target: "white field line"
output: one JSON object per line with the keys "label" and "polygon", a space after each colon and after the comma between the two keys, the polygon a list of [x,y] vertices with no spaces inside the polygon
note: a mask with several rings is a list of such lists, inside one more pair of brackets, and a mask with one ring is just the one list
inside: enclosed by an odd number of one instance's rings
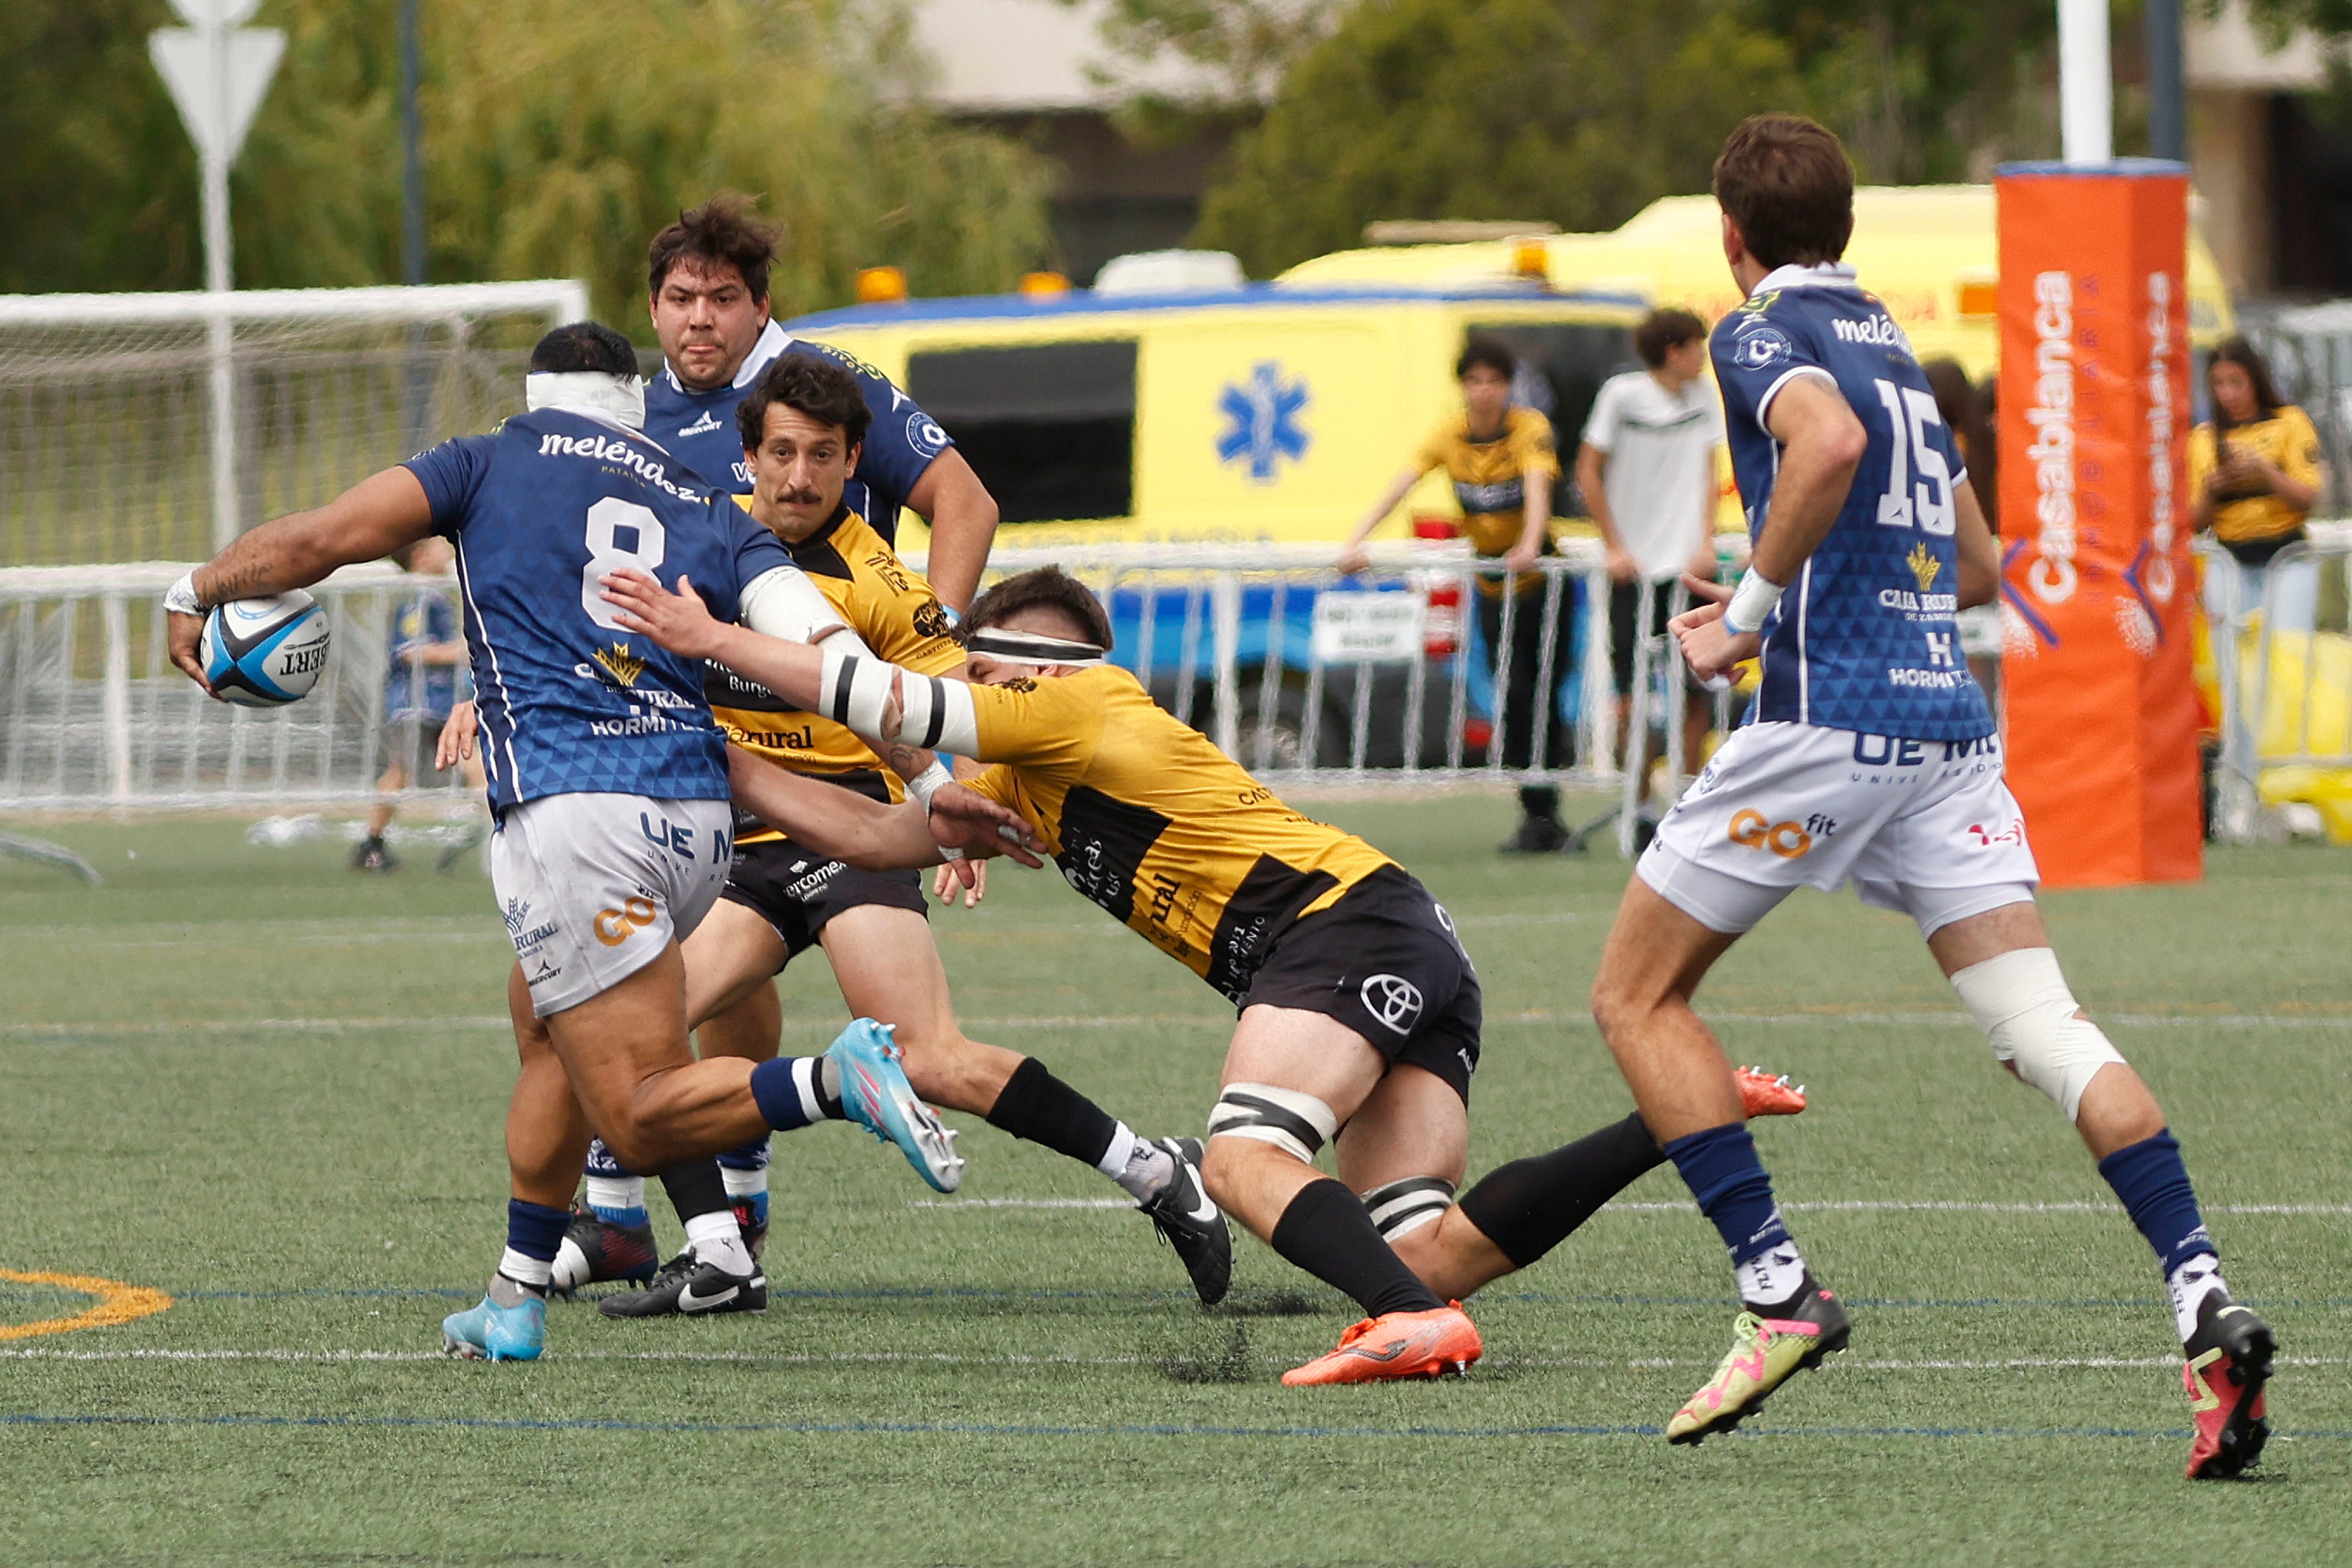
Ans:
{"label": "white field line", "polygon": [[[1819,1200],[1780,1202],[1780,1209],[1797,1212],[1939,1212],[2011,1214],[2114,1215],[2121,1212],[2116,1203],[2097,1201],[2006,1202],[1941,1200]],[[1100,1210],[1133,1208],[1134,1205],[1125,1198],[986,1198],[908,1200],[909,1208],[957,1211],[1003,1210]],[[2201,1204],[2201,1212],[2238,1215],[2352,1215],[2352,1204]],[[1604,1212],[1641,1214],[1696,1214],[1696,1205],[1688,1201],[1658,1202],[1613,1202],[1604,1205]]]}
{"label": "white field line", "polygon": [[[1139,1355],[1097,1357],[1029,1354],[887,1352],[788,1352],[774,1353],[674,1351],[623,1352],[589,1350],[555,1352],[550,1360],[758,1366],[898,1364],[1129,1366],[1150,1364],[1161,1358]],[[427,1351],[309,1350],[269,1348],[233,1350],[122,1349],[89,1350],[27,1348],[0,1350],[0,1361],[76,1363],[249,1363],[310,1364],[426,1363],[446,1362],[444,1352]],[[1990,1359],[1858,1359],[1847,1356],[1824,1363],[1832,1370],[1905,1373],[2168,1369],[2180,1364],[2176,1357],[2029,1357]],[[1696,1370],[1717,1364],[1711,1361],[1648,1357],[1496,1355],[1483,1359],[1487,1366],[1612,1370]],[[2352,1356],[2279,1356],[2279,1365],[2338,1368],[2352,1363]]]}

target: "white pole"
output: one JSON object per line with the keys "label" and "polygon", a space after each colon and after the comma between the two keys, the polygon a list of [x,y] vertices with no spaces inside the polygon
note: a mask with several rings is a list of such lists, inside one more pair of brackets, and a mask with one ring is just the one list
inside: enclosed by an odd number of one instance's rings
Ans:
{"label": "white pole", "polygon": [[2113,158],[2112,78],[2107,0],[2057,0],[2060,59],[2061,122],[2063,158],[2069,164],[2102,164]]}
{"label": "white pole", "polygon": [[[215,551],[226,547],[239,531],[232,321],[226,308],[215,312],[208,324],[210,446],[212,481],[213,543]],[[202,211],[207,290],[224,302],[233,285],[228,201],[228,158],[225,149],[217,146],[202,153]],[[205,29],[213,61],[211,87],[215,100],[215,123],[226,127],[229,119],[228,26],[217,25]]]}
{"label": "white pole", "polygon": [[103,630],[106,640],[101,687],[101,718],[106,747],[110,798],[124,804],[133,797],[129,689],[129,656],[126,602],[121,593],[110,593],[101,600]]}

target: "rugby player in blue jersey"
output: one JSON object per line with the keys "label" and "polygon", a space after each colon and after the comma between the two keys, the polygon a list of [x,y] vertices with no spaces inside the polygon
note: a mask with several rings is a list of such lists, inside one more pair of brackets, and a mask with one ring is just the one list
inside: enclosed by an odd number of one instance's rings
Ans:
{"label": "rugby player in blue jersey", "polygon": [[[470,1357],[534,1359],[544,1342],[545,1295],[592,1129],[635,1170],[659,1170],[740,1145],[758,1134],[844,1114],[898,1146],[934,1186],[951,1187],[959,1166],[950,1135],[908,1086],[887,1031],[860,1020],[821,1058],[696,1060],[688,1044],[680,942],[715,902],[732,860],[727,746],[704,695],[704,668],[629,636],[601,595],[601,578],[623,566],[700,583],[728,616],[791,639],[856,641],[772,534],[732,501],[679,473],[670,454],[646,436],[635,352],[617,331],[586,321],[553,331],[533,351],[525,412],[488,436],[452,439],[362,482],[322,508],[263,524],[176,584],[166,596],[173,661],[204,685],[195,647],[206,606],[307,586],[345,564],[382,558],[436,532],[454,542],[493,813],[493,884],[519,959],[508,989],[523,1064],[508,1120],[513,1186],[507,1247],[482,1303],[444,1321],[445,1348]],[[843,857],[875,866],[934,864],[937,840],[990,851],[1018,818],[946,782],[934,765],[880,831],[860,817],[838,845]],[[688,1223],[689,1241],[732,1261],[742,1247],[724,1191],[717,1183]],[[841,813],[818,800],[815,841]],[[845,797],[813,780],[792,784]]]}
{"label": "rugby player in blue jersey", "polygon": [[[985,565],[999,517],[994,500],[938,424],[888,379],[836,348],[793,338],[772,320],[770,279],[779,237],[739,196],[721,195],[686,213],[654,237],[647,251],[648,313],[666,363],[646,387],[646,431],[713,489],[750,496],[755,487],[738,414],[766,370],[782,359],[803,357],[840,365],[856,376],[870,416],[842,502],[892,546],[903,509],[927,520],[932,535],[926,575],[940,601],[953,614],[969,605]],[[588,1154],[585,1199],[568,1237],[557,1286],[651,1276],[656,1259],[642,1178],[628,1171],[599,1142]],[[774,984],[761,984],[697,1030],[700,1049],[755,1059],[774,1054],[781,1037],[782,1006]],[[757,1255],[769,1224],[768,1141],[763,1137],[719,1156],[746,1243]],[[983,882],[973,882],[966,896],[976,900]]]}
{"label": "rugby player in blue jersey", "polygon": [[1690,1000],[1710,966],[1795,887],[1855,885],[1866,901],[1907,913],[2005,1067],[2062,1107],[2161,1264],[2171,1297],[2195,1422],[2189,1476],[2233,1476],[2257,1457],[2267,1434],[2263,1395],[2275,1345],[2268,1326],[2227,1293],[2179,1150],[2155,1098],[2069,992],[2032,897],[2039,879],[2018,805],[2004,785],[1995,721],[1960,653],[1954,613],[1997,594],[1999,556],[1958,454],[1905,335],[1841,259],[1853,227],[1853,169],[1834,135],[1801,117],[1760,114],[1734,130],[1713,169],[1726,258],[1746,298],[1713,331],[1711,351],[1755,553],[1736,591],[1685,578],[1704,604],[1672,623],[1692,672],[1705,679],[1760,656],[1763,678],[1754,710],[1664,822],[1626,889],[1592,992],[1593,1012],[1642,1111],[1730,1250],[1743,1309],[1722,1367],[1669,1423],[1669,1439],[1688,1444],[1735,1426],[1784,1380],[1847,1343],[1847,1313],[1805,1268],[1742,1118],[1731,1068]]}

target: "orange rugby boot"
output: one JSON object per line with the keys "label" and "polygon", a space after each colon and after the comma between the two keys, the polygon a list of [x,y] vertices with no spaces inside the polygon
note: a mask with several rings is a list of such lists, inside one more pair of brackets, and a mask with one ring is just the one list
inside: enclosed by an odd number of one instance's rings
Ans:
{"label": "orange rugby boot", "polygon": [[1787,1075],[1773,1075],[1758,1067],[1741,1067],[1735,1068],[1735,1080],[1739,1091],[1745,1117],[1751,1120],[1766,1116],[1798,1114],[1807,1108],[1805,1085],[1791,1085]]}
{"label": "orange rugby boot", "polygon": [[1344,1332],[1335,1351],[1282,1374],[1285,1386],[1303,1386],[1461,1374],[1484,1353],[1478,1331],[1456,1301],[1440,1309],[1392,1313],[1358,1322]]}

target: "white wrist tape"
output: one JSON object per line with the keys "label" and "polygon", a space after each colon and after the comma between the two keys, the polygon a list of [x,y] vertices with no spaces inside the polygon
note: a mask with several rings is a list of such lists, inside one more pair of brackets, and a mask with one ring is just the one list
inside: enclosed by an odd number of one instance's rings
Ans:
{"label": "white wrist tape", "polygon": [[2052,948],[2015,949],[1959,971],[1950,977],[1959,996],[1988,1037],[1999,1059],[2012,1066],[2021,1079],[2053,1099],[2071,1121],[2076,1120],[2083,1094],[2101,1068],[2125,1060],[2095,1024],[2076,1015],[2081,1010],[2065,982]]}
{"label": "white wrist tape", "polygon": [[164,594],[163,605],[168,612],[185,615],[200,615],[205,611],[194,585],[194,574],[192,570],[171,585]]}
{"label": "white wrist tape", "polygon": [[1759,632],[1776,608],[1784,592],[1783,585],[1770,583],[1751,565],[1744,574],[1726,609],[1722,622],[1727,629],[1736,634],[1748,634]]}
{"label": "white wrist tape", "polygon": [[908,795],[929,810],[933,797],[940,789],[954,782],[951,772],[936,758],[921,773],[905,781]]}

